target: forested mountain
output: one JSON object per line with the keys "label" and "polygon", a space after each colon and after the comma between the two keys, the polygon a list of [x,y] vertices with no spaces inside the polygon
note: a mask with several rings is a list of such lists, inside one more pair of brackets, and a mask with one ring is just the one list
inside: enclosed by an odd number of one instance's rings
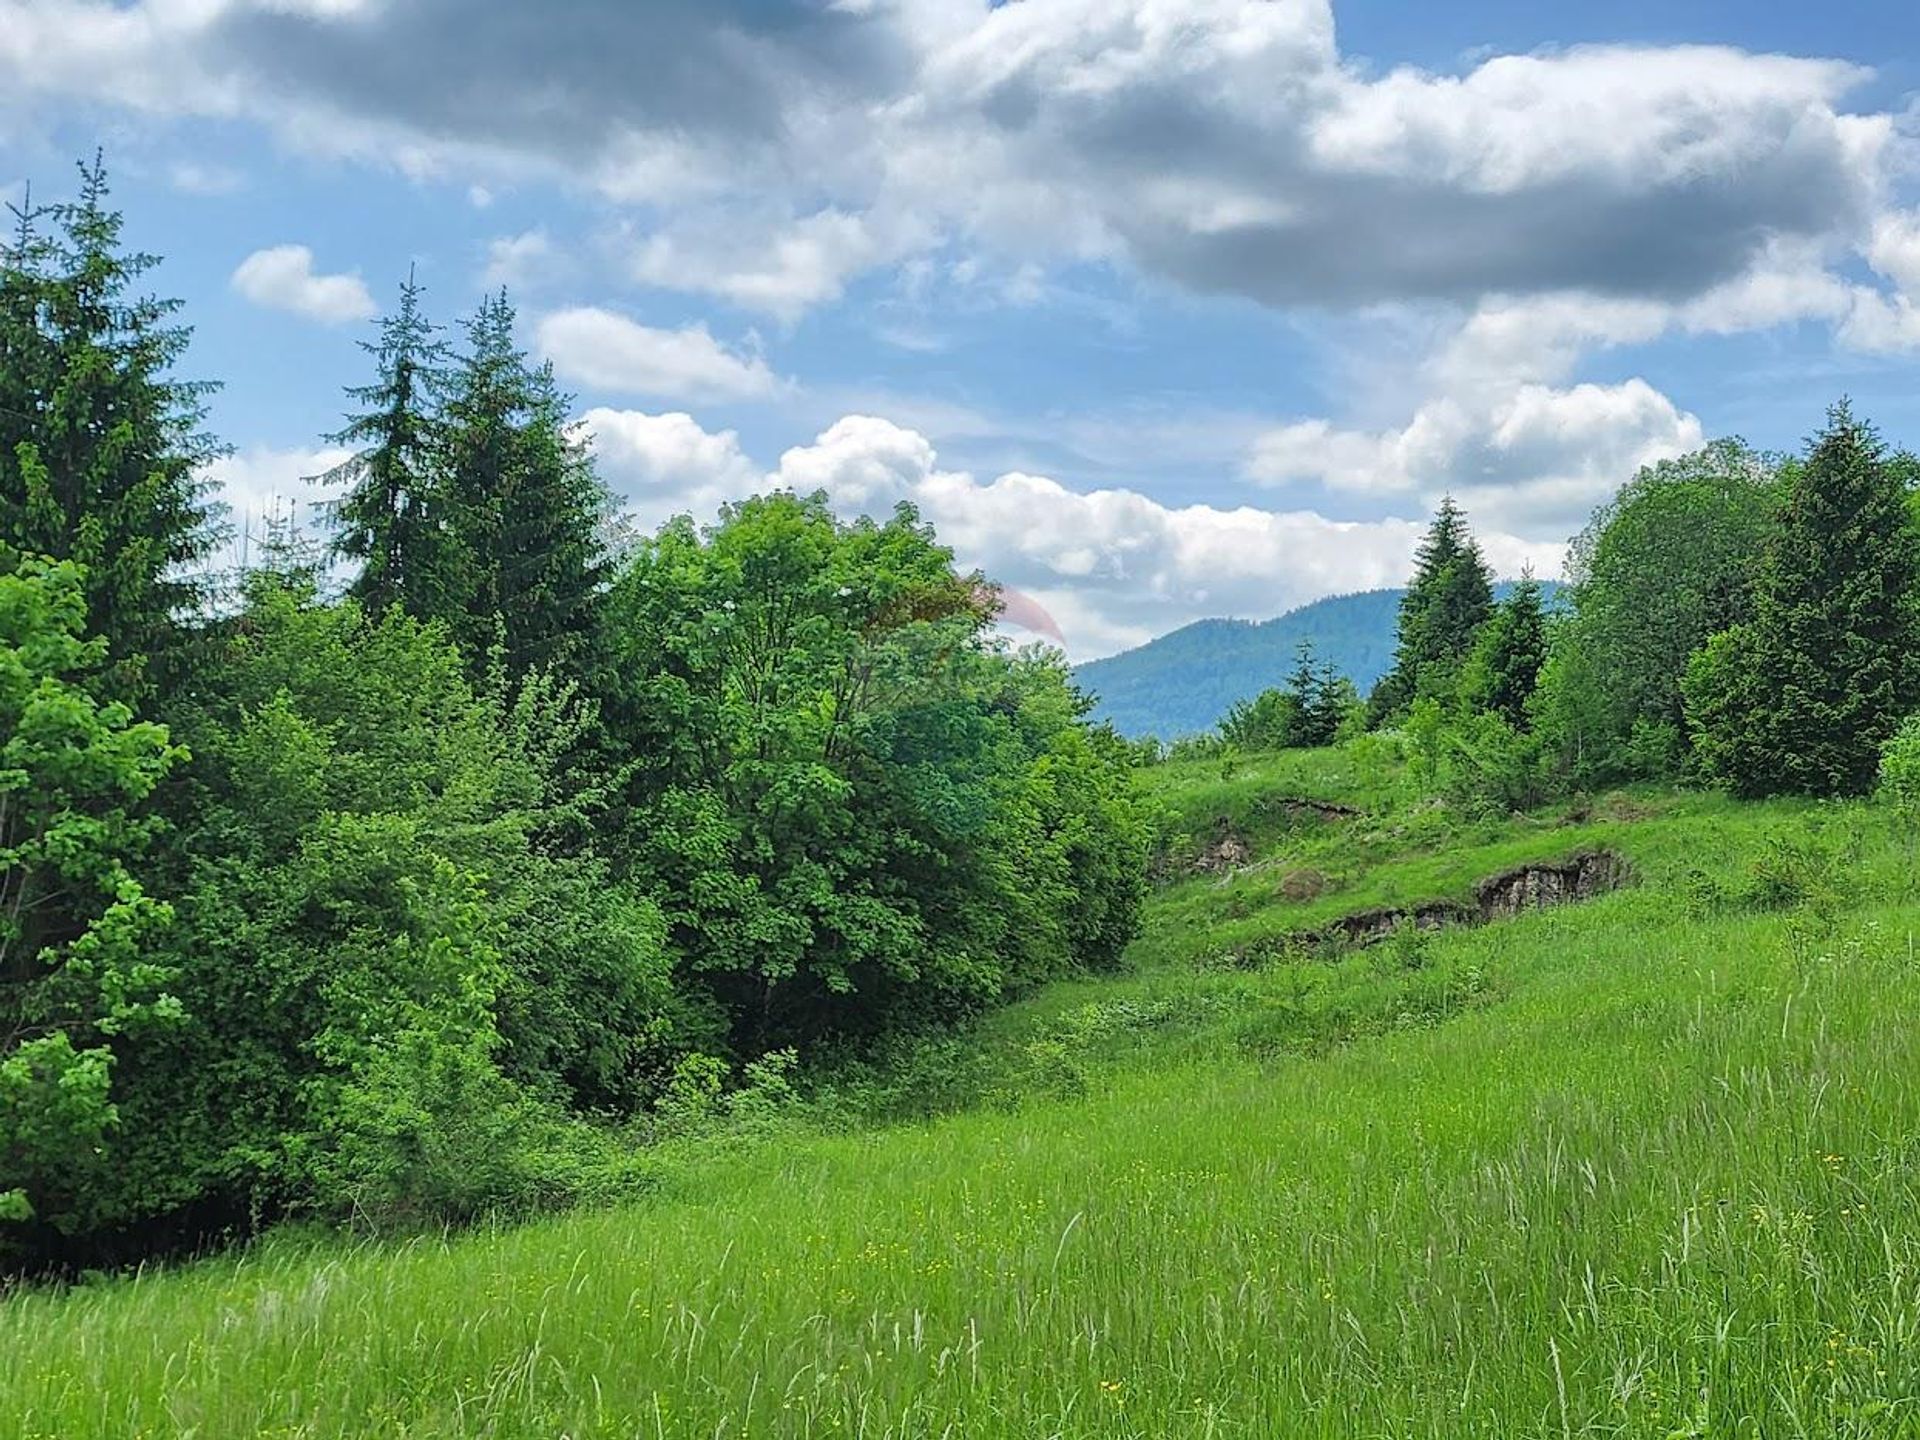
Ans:
{"label": "forested mountain", "polygon": [[[1210,729],[1235,702],[1280,684],[1292,668],[1299,643],[1310,642],[1320,659],[1348,678],[1363,695],[1389,670],[1394,660],[1399,609],[1405,589],[1391,588],[1327,597],[1263,622],[1228,619],[1200,620],[1130,651],[1077,666],[1075,681],[1097,700],[1091,718],[1110,721],[1124,734],[1169,740]],[[1558,595],[1560,586],[1543,582],[1542,589],[1550,600]],[[1506,581],[1495,588],[1496,597],[1505,598],[1512,586]]]}

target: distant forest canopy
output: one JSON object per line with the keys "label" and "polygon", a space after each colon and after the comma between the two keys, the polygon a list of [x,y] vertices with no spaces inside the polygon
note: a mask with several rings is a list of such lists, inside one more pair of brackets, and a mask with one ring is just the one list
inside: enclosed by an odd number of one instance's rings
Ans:
{"label": "distant forest canopy", "polygon": [[[1195,622],[1129,651],[1076,666],[1073,679],[1093,699],[1092,720],[1109,723],[1124,736],[1170,741],[1212,730],[1235,704],[1285,682],[1301,642],[1310,643],[1316,656],[1366,694],[1393,666],[1403,588],[1388,588],[1323,598],[1266,621],[1212,619]],[[1559,603],[1563,586],[1541,581],[1542,594],[1551,608]],[[1495,599],[1506,599],[1514,581],[1496,584]]]}

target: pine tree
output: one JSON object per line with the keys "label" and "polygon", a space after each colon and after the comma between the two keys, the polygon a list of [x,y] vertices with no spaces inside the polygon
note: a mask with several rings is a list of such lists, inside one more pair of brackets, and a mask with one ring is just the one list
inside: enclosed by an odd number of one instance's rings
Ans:
{"label": "pine tree", "polygon": [[1287,744],[1310,749],[1330,744],[1335,738],[1352,696],[1351,685],[1330,665],[1316,663],[1316,653],[1311,640],[1302,640],[1296,650],[1296,664],[1289,677],[1286,694],[1293,703],[1291,732]]}
{"label": "pine tree", "polygon": [[1369,697],[1369,722],[1378,725],[1398,715],[1415,697],[1448,694],[1492,608],[1492,578],[1479,548],[1467,526],[1465,516],[1449,494],[1443,500],[1416,554],[1415,573],[1401,602],[1395,664]]}
{"label": "pine tree", "polygon": [[[1296,646],[1294,667],[1287,681],[1286,692],[1293,701],[1296,709],[1298,728],[1303,731],[1310,725],[1317,684],[1315,653],[1311,640],[1303,639]],[[1315,743],[1302,737],[1294,743],[1307,744]]]}
{"label": "pine tree", "polygon": [[1466,710],[1495,714],[1517,730],[1529,729],[1527,706],[1536,688],[1547,653],[1546,621],[1539,584],[1529,575],[1523,576],[1506,599],[1498,604],[1481,630],[1473,652],[1462,673],[1459,700]]}
{"label": "pine tree", "polygon": [[456,636],[478,671],[496,654],[510,678],[538,666],[567,666],[584,654],[605,574],[604,524],[611,504],[583,439],[565,417],[571,399],[559,390],[549,367],[532,368],[513,340],[515,313],[504,293],[486,299],[467,325],[467,349],[456,368],[446,408],[445,497],[456,548],[462,605],[452,616]]}
{"label": "pine tree", "polygon": [[1881,746],[1920,699],[1916,579],[1920,545],[1903,486],[1876,433],[1843,402],[1833,408],[1804,465],[1793,472],[1786,502],[1767,547],[1755,595],[1752,621],[1718,635],[1691,665],[1686,686],[1687,707],[1703,767],[1742,794],[1860,794],[1872,787]]}
{"label": "pine tree", "polygon": [[447,383],[448,348],[420,309],[421,288],[409,272],[397,310],[381,320],[378,337],[361,345],[374,360],[375,380],[346,393],[364,408],[328,440],[357,447],[355,454],[322,478],[349,488],[331,509],[333,554],[361,564],[349,591],[375,615],[396,604],[417,618],[447,614],[453,581],[452,545],[436,490],[439,437],[438,403]]}
{"label": "pine tree", "polygon": [[99,686],[121,699],[134,700],[178,683],[184,663],[182,622],[207,596],[202,565],[219,539],[201,468],[222,450],[203,430],[208,384],[179,380],[170,373],[189,345],[190,329],[171,323],[180,302],[138,295],[135,287],[158,259],[122,248],[122,217],[110,207],[104,169],[98,157],[82,169],[78,200],[39,211],[26,202],[15,208],[16,237],[0,257],[0,546],[80,562],[85,568],[88,631],[105,639],[109,661]]}

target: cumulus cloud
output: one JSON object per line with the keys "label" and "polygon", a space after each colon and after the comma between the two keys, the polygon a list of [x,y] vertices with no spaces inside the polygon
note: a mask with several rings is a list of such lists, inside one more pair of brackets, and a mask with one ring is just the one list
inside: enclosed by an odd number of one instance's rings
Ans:
{"label": "cumulus cloud", "polygon": [[[1410,514],[1448,488],[1513,535],[1563,534],[1638,464],[1700,443],[1701,422],[1642,378],[1583,384],[1579,366],[1598,349],[1812,322],[1861,350],[1920,349],[1920,216],[1898,209],[1913,140],[1892,115],[1850,109],[1866,72],[1848,63],[1703,46],[1592,46],[1488,57],[1452,70],[1367,67],[1341,51],[1332,0],[864,0],[769,6],[762,0],[558,0],[541,8],[503,0],[0,0],[0,106],[17,116],[53,100],[253,121],[296,147],[458,180],[478,198],[527,180],[554,180],[596,192],[626,277],[794,322],[884,266],[1018,275],[1002,303],[1046,299],[1051,266],[1091,261],[1182,287],[1322,315],[1415,314],[1437,335],[1393,412],[1298,420],[1237,443],[1248,478],[1370,496]],[[725,344],[704,327],[653,329],[606,308],[549,313],[537,327],[540,348],[574,384],[683,404],[778,397],[788,387],[758,353]],[[1188,539],[1213,525],[1242,538],[1279,511],[1167,509],[1125,490],[1074,492],[1019,472],[965,484],[964,526],[1011,495],[1042,509],[1066,505],[1083,528],[1120,517]],[[844,430],[789,453],[848,496],[911,493],[931,505],[942,473],[898,435]],[[353,276],[316,276],[305,253],[285,246],[261,261],[275,304],[343,315],[365,301]],[[690,415],[622,435],[606,411],[604,447],[642,473],[670,475],[674,438],[696,452]],[[1118,539],[1063,547],[1032,580],[1093,586],[1126,552]],[[489,252],[490,280],[524,276],[550,259],[533,231]],[[719,490],[746,483],[736,443]]]}
{"label": "cumulus cloud", "polygon": [[309,536],[315,535],[322,516],[320,507],[338,494],[318,479],[348,459],[351,452],[340,447],[284,448],[253,446],[216,458],[201,473],[212,485],[215,497],[227,507],[231,530],[225,562],[236,565],[255,551],[271,525],[290,522]]}
{"label": "cumulus cloud", "polygon": [[934,60],[913,107],[968,144],[977,183],[960,187],[985,225],[1011,186],[1053,198],[1024,222],[1093,215],[1114,248],[1191,286],[1287,304],[1338,305],[1415,298],[1469,300],[1490,290],[1529,293],[1567,289],[1672,299],[1701,291],[1742,271],[1768,236],[1825,233],[1863,223],[1872,210],[1889,121],[1845,115],[1837,107],[1860,73],[1847,66],[1707,49],[1596,48],[1489,60],[1461,78],[1405,68],[1371,80],[1342,63],[1326,4],[1250,5],[1224,0],[1138,5],[1078,1],[996,8],[966,41]]}
{"label": "cumulus cloud", "polygon": [[634,523],[650,530],[678,513],[709,519],[723,503],[747,497],[764,484],[764,476],[743,453],[735,431],[708,432],[684,411],[656,414],[596,406],[582,417],[604,476],[616,490]]}
{"label": "cumulus cloud", "polygon": [[294,143],[428,172],[583,177],[634,215],[633,269],[650,283],[685,286],[785,317],[840,295],[852,275],[959,239],[1026,258],[1118,258],[1193,288],[1313,307],[1575,291],[1679,303],[1745,274],[1770,244],[1813,238],[1865,245],[1883,208],[1896,133],[1892,117],[1844,108],[1864,71],[1842,63],[1704,47],[1600,46],[1489,58],[1458,75],[1408,67],[1373,75],[1341,54],[1330,0],[884,0],[776,7],[750,0],[566,0],[533,9],[512,0],[415,0],[407,5],[283,0],[0,0],[0,74],[23,97],[72,96],[153,111],[254,116]]}
{"label": "cumulus cloud", "polygon": [[784,385],[758,355],[737,353],[718,342],[702,324],[671,330],[645,326],[615,312],[595,307],[573,307],[548,314],[536,325],[537,346],[559,375],[570,382],[612,392],[686,399],[760,399],[777,393]]}
{"label": "cumulus cloud", "polygon": [[1861,285],[1853,289],[1840,336],[1843,342],[1864,350],[1886,352],[1920,349],[1920,210],[1884,214],[1876,224],[1866,254],[1870,267],[1891,284],[1888,290]]}
{"label": "cumulus cloud", "polygon": [[737,223],[696,220],[651,235],[635,250],[631,273],[643,283],[716,294],[746,308],[761,310],[790,321],[822,302],[838,298],[849,278],[881,261],[905,254],[922,233],[917,226],[893,224],[881,228],[865,217],[830,209],[767,226],[740,227]]}
{"label": "cumulus cloud", "polygon": [[[1074,490],[1048,477],[1015,471],[987,480],[941,466],[934,446],[920,433],[873,416],[844,416],[808,443],[788,449],[770,472],[752,465],[732,432],[709,433],[688,415],[596,410],[587,415],[604,472],[647,525],[678,511],[708,519],[718,503],[773,488],[825,492],[840,512],[884,514],[901,501],[912,502],[965,564],[1031,596],[1057,620],[1075,659],[1121,650],[1193,619],[1222,614],[1264,617],[1330,593],[1403,582],[1425,522],[1412,520],[1336,521],[1310,511],[1166,504],[1127,489]],[[1494,564],[1507,574],[1531,564],[1543,574],[1558,573],[1562,549],[1489,530],[1481,535]]]}
{"label": "cumulus cloud", "polygon": [[306,245],[286,244],[256,251],[243,260],[230,277],[233,288],[252,303],[333,325],[371,318],[379,312],[365,283],[358,274],[324,274],[314,271],[314,254]]}
{"label": "cumulus cloud", "polygon": [[481,276],[483,286],[491,290],[504,288],[520,291],[536,289],[567,269],[567,262],[545,229],[536,228],[516,235],[497,237],[488,243],[486,260]]}
{"label": "cumulus cloud", "polygon": [[1581,384],[1562,389],[1528,382],[1496,396],[1441,397],[1424,403],[1405,426],[1380,432],[1350,431],[1317,419],[1278,427],[1256,441],[1245,467],[1250,478],[1268,484],[1309,481],[1334,489],[1417,498],[1425,506],[1450,492],[1481,520],[1531,535],[1567,534],[1641,466],[1699,448],[1706,438],[1700,422],[1640,378],[1615,385]]}

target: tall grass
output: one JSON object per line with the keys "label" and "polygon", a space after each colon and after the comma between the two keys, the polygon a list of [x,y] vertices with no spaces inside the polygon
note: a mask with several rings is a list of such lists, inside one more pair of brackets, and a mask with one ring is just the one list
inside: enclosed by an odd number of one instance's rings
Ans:
{"label": "tall grass", "polygon": [[[1815,908],[1754,909],[1747,874],[1794,807],[1734,812],[1707,804],[1621,828],[1646,883],[1605,899],[1346,962],[1308,983],[1284,965],[1250,975],[1195,968],[1164,944],[1158,971],[1042,997],[996,1020],[978,1039],[1005,1059],[1078,1034],[1085,1082],[1050,1098],[856,1134],[798,1134],[691,1169],[646,1206],[400,1245],[285,1238],[181,1270],[0,1302],[0,1435],[1155,1437],[1893,1436],[1920,1433],[1920,973],[1899,847],[1865,809],[1823,812],[1862,837]],[[1416,1004],[1438,977],[1481,987],[1442,1015]],[[1100,1004],[1140,1026],[1073,1024]],[[1314,1029],[1315,1006],[1349,1017],[1349,1030]],[[1520,828],[1493,848],[1562,843]],[[1217,938],[1200,926],[1187,960],[1211,953]]]}

